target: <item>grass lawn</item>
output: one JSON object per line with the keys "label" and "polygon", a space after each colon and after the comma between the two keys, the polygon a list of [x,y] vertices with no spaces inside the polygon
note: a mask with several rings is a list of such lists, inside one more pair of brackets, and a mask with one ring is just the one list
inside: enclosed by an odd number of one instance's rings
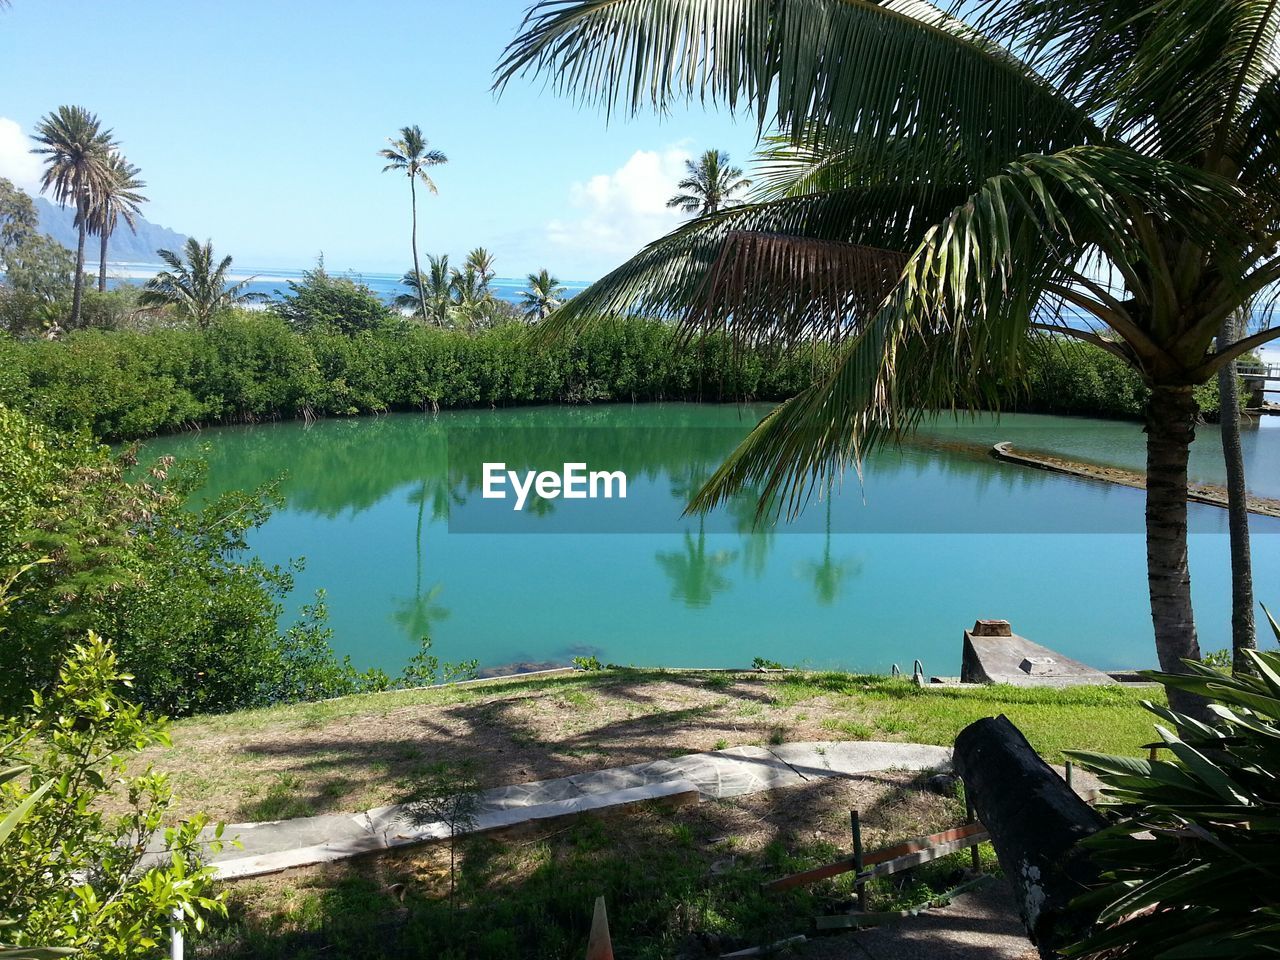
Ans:
{"label": "grass lawn", "polygon": [[182,811],[202,810],[229,822],[278,819],[367,808],[408,799],[427,771],[442,762],[473,761],[484,786],[523,782],[731,746],[807,740],[898,740],[950,745],[958,731],[975,719],[1004,712],[1048,761],[1060,762],[1063,749],[1080,748],[1132,755],[1153,738],[1152,717],[1139,706],[1143,697],[1162,697],[1160,688],[1077,688],[1059,691],[1045,689],[916,687],[909,682],[882,677],[833,673],[710,673],[645,670],[611,670],[386,693],[185,720],[172,725],[173,749],[148,753],[146,759],[172,775]]}

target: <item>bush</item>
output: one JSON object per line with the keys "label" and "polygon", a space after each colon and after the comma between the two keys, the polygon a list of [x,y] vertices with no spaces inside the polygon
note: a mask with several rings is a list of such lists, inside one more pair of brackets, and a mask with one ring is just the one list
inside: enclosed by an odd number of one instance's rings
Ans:
{"label": "bush", "polygon": [[87,630],[113,637],[120,659],[135,678],[137,697],[144,706],[172,715],[227,710],[386,688],[401,683],[431,683],[439,665],[425,652],[411,662],[412,675],[395,681],[380,671],[359,672],[332,654],[322,601],[307,609],[304,619],[282,632],[277,625],[284,599],[293,587],[293,570],[270,566],[246,555],[246,534],[266,521],[277,501],[272,489],[224,494],[194,511],[188,499],[203,477],[202,465],[158,462],[137,481],[127,477],[134,464],[130,453],[118,458],[84,435],[67,437],[0,405],[0,574],[44,559],[25,576],[25,589],[0,615],[0,627],[7,629],[5,668],[0,674],[0,710],[16,709],[32,690],[48,690],[62,657]]}
{"label": "bush", "polygon": [[[1102,777],[1114,823],[1084,843],[1096,862],[1105,869],[1105,885],[1080,903],[1100,912],[1098,929],[1071,953],[1105,952],[1107,957],[1273,957],[1280,934],[1280,916],[1269,893],[1280,868],[1280,653],[1249,653],[1257,675],[1236,675],[1196,662],[1187,662],[1187,675],[1150,674],[1164,685],[1212,699],[1213,726],[1148,703],[1146,708],[1170,725],[1156,728],[1171,757],[1154,761],[1080,753],[1072,756]],[[1280,626],[1270,620],[1279,641]]]}
{"label": "bush", "polygon": [[[86,957],[153,958],[165,948],[174,911],[181,911],[181,927],[202,931],[208,916],[225,913],[221,895],[211,895],[213,871],[200,865],[200,835],[207,821],[201,815],[166,828],[162,825],[173,799],[166,776],[146,771],[129,773],[130,756],[151,745],[169,745],[163,724],[120,695],[131,679],[119,668],[110,646],[92,634],[71,649],[48,696],[35,696],[22,717],[0,722],[0,811],[26,809],[18,825],[0,842],[0,914],[4,942],[46,950],[26,952],[28,956],[50,956],[49,947]],[[159,838],[157,857],[144,854],[152,838]],[[102,810],[109,797],[121,814],[107,814]]]}
{"label": "bush", "polygon": [[302,281],[288,281],[289,292],[272,306],[272,311],[297,331],[305,331],[326,328],[349,334],[382,326],[394,315],[368,287],[349,277],[328,275],[322,259],[314,269],[304,272]]}

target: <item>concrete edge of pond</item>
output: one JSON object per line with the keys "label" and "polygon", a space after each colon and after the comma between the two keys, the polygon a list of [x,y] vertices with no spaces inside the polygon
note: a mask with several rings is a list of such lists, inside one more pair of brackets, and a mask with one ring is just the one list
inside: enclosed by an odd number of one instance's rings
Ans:
{"label": "concrete edge of pond", "polygon": [[[1012,441],[1001,441],[992,447],[990,453],[993,458],[1000,461],[1068,476],[1145,490],[1145,476],[1138,472],[1115,467],[1106,467],[1067,459],[1046,454],[1030,454],[1014,451]],[[1225,488],[1217,484],[1191,483],[1188,490],[1188,501],[1223,508],[1227,507],[1227,494]],[[1280,500],[1249,494],[1248,499],[1248,511],[1257,515],[1280,518]]]}

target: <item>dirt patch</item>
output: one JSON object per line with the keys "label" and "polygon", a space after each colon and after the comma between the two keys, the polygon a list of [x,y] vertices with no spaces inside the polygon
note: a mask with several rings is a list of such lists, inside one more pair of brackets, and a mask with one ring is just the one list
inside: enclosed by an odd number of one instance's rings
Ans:
{"label": "dirt patch", "polygon": [[411,705],[357,715],[327,716],[323,703],[295,711],[289,722],[262,729],[222,729],[220,724],[175,726],[174,749],[146,757],[174,776],[182,810],[201,809],[214,818],[235,822],[274,819],[360,809],[404,801],[434,764],[474,761],[481,787],[526,782],[744,744],[847,738],[836,726],[862,723],[868,736],[875,733],[873,708],[853,717],[819,697],[789,704],[784,686],[747,674],[673,675],[668,679],[636,683],[624,674],[587,683],[574,676],[542,686],[475,687],[448,703]]}

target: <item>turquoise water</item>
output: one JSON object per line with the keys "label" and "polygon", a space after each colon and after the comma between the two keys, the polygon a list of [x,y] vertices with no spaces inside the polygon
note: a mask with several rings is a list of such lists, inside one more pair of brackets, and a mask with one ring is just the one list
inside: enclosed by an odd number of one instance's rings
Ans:
{"label": "turquoise water", "polygon": [[[279,476],[287,504],[250,541],[257,554],[273,564],[305,556],[290,615],[318,589],[326,589],[335,647],[358,665],[397,670],[429,633],[442,660],[478,659],[484,668],[561,663],[581,654],[633,665],[742,666],[758,655],[791,664],[886,671],[920,657],[929,673],[958,672],[961,630],[978,618],[1007,618],[1026,636],[1103,668],[1151,666],[1154,660],[1146,594],[1141,492],[995,463],[984,448],[996,440],[1123,464],[1141,464],[1142,432],[1136,425],[1028,415],[932,427],[929,442],[880,453],[866,465],[864,484],[851,474],[836,495],[813,500],[797,522],[752,530],[753,501],[745,498],[700,521],[680,517],[685,498],[767,407],[654,405],[476,411],[217,429],[152,441],[147,453],[205,457],[210,463],[209,491],[256,486]],[[533,500],[524,512],[481,497],[481,459],[546,468],[583,460],[593,469],[624,469],[630,482],[626,501]],[[1228,546],[1221,509],[1192,505],[1192,573],[1201,634],[1207,650],[1228,645]],[[1280,602],[1280,521],[1254,518],[1255,575],[1259,597]],[[1280,431],[1274,423],[1247,436],[1252,487],[1278,496]],[[1192,460],[1198,478],[1216,479],[1217,438],[1203,429]]]}

